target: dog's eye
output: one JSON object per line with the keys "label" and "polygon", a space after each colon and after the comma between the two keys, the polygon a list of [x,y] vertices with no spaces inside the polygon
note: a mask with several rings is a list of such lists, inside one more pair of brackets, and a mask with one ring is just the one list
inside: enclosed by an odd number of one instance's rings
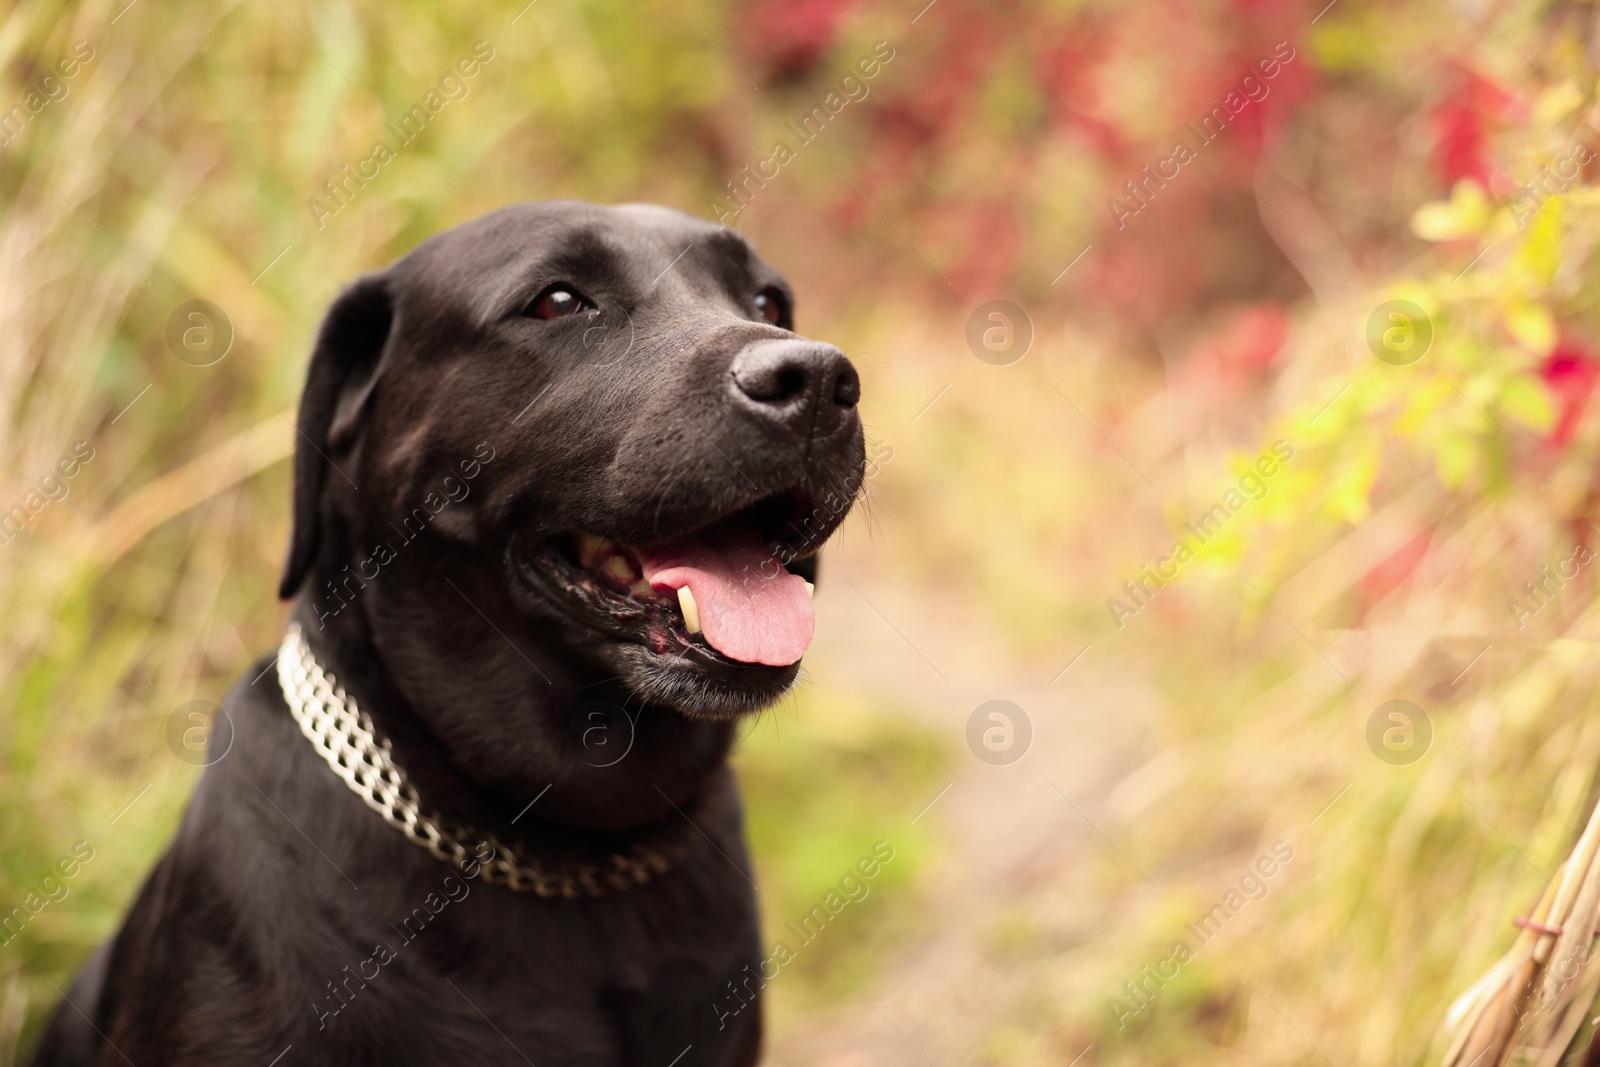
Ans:
{"label": "dog's eye", "polygon": [[787,308],[785,299],[782,293],[775,289],[767,289],[756,295],[753,302],[757,312],[763,320],[772,325],[778,325],[785,319]]}
{"label": "dog's eye", "polygon": [[563,285],[553,285],[539,294],[529,306],[526,313],[532,317],[542,319],[556,319],[570,316],[592,304],[573,290]]}

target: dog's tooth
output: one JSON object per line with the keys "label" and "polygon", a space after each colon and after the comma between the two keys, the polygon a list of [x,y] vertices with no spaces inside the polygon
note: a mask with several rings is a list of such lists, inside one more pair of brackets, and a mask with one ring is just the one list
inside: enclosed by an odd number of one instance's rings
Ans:
{"label": "dog's tooth", "polygon": [[614,547],[612,542],[602,537],[593,534],[580,532],[573,537],[579,554],[580,562],[587,567],[600,552]]}
{"label": "dog's tooth", "polygon": [[808,598],[812,598],[814,595],[815,584],[809,581],[805,581],[805,584]]}
{"label": "dog's tooth", "polygon": [[603,566],[607,573],[621,582],[632,583],[636,576],[636,572],[630,561],[625,556],[618,554],[613,554],[606,559]]}
{"label": "dog's tooth", "polygon": [[653,589],[650,583],[642,578],[640,578],[630,586],[629,593],[637,598],[649,598],[653,593]]}
{"label": "dog's tooth", "polygon": [[691,634],[697,634],[701,632],[700,618],[697,604],[689,587],[685,586],[677,590],[680,608],[685,620],[686,631]]}

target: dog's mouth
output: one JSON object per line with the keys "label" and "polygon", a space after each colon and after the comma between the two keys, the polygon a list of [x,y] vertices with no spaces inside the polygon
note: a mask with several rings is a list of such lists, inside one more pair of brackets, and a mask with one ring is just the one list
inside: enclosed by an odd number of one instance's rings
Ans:
{"label": "dog's mouth", "polygon": [[837,522],[815,530],[817,511],[808,490],[797,485],[763,497],[681,536],[655,543],[625,544],[589,531],[556,534],[516,553],[517,568],[536,591],[587,627],[625,643],[641,646],[655,659],[677,659],[754,690],[788,687],[814,632],[810,556]]}

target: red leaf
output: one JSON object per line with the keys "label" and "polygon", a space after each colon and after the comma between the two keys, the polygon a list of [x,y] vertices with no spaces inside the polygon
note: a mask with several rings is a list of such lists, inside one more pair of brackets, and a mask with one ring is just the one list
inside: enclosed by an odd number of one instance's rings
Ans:
{"label": "red leaf", "polygon": [[1600,362],[1582,343],[1564,336],[1545,361],[1541,369],[1541,375],[1558,408],[1557,421],[1546,442],[1555,449],[1562,449],[1571,441],[1600,375]]}
{"label": "red leaf", "polygon": [[1434,162],[1443,183],[1448,187],[1465,178],[1476,180],[1485,190],[1493,188],[1489,140],[1495,126],[1520,118],[1524,110],[1522,103],[1490,80],[1469,69],[1461,68],[1456,77],[1456,87],[1429,115],[1436,139]]}
{"label": "red leaf", "polygon": [[1365,618],[1366,612],[1412,578],[1425,556],[1430,545],[1433,532],[1431,528],[1415,535],[1397,550],[1362,577],[1359,586],[1359,617]]}
{"label": "red leaf", "polygon": [[757,62],[771,79],[788,82],[809,73],[837,41],[839,24],[855,0],[756,0],[741,7],[739,34],[743,51]]}

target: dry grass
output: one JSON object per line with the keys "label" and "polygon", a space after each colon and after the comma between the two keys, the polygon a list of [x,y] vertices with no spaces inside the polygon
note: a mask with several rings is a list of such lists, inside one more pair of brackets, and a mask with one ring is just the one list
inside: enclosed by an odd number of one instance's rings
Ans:
{"label": "dry grass", "polygon": [[[1514,628],[1503,602],[1582,537],[1597,442],[1593,424],[1558,456],[1525,427],[1483,423],[1505,377],[1497,300],[1521,275],[1488,259],[1448,318],[1461,343],[1409,376],[1381,374],[1357,339],[1379,292],[1323,284],[1298,308],[1280,370],[1242,379],[1184,377],[1182,351],[1156,366],[1041,301],[1035,351],[1013,368],[978,364],[960,342],[966,309],[887,299],[928,281],[914,257],[865,299],[829,273],[854,252],[849,237],[818,238],[803,176],[751,224],[817,303],[816,332],[841,342],[863,367],[870,434],[895,449],[846,550],[910,604],[936,604],[1001,647],[993,685],[1045,682],[1086,644],[1093,649],[1055,689],[1049,714],[1071,725],[1127,716],[1138,742],[1097,755],[1116,787],[1077,801],[1098,832],[1005,879],[1006,896],[984,901],[983,959],[1013,980],[950,1062],[1064,1064],[1092,1043],[1094,1063],[1414,1063],[1441,1056],[1443,1009],[1508,949],[1593,808],[1600,751],[1593,652],[1600,635],[1587,568],[1524,630]],[[0,556],[0,910],[19,900],[80,839],[96,849],[68,895],[0,949],[0,1065],[10,1063],[81,958],[109,933],[181,811],[196,774],[166,750],[166,717],[188,699],[215,699],[280,632],[272,581],[285,540],[291,412],[316,314],[339,283],[485,207],[537,194],[701,204],[702,176],[673,167],[675,100],[744,122],[707,73],[698,39],[670,9],[635,14],[555,5],[513,28],[494,15],[496,61],[428,141],[387,169],[368,199],[316,230],[303,202],[339,164],[365,152],[372,128],[481,35],[473,19],[421,5],[135,5],[15,7],[0,30],[13,95],[79,38],[95,44],[97,59],[0,158],[5,193],[0,241],[0,507],[22,499],[59,457],[86,440],[95,458]],[[916,810],[966,754],[961,737],[898,701],[821,688],[765,722],[741,755],[771,916],[800,910],[894,819]],[[801,1034],[824,1005],[850,1001],[837,978],[888,970],[938,935],[936,918],[917,908],[962,866],[935,810],[857,935],[811,957],[779,994],[780,1033]],[[1298,450],[1269,494],[1121,630],[1104,604],[1240,477],[1238,465],[1282,437]],[[1111,1007],[1281,839],[1295,855],[1125,1026]],[[197,295],[224,307],[238,336],[226,360],[201,369],[176,360],[163,341],[171,309]],[[1430,751],[1407,767],[1381,762],[1366,743],[1369,716],[1390,699],[1414,700],[1433,724]],[[1576,240],[1540,297],[1586,312],[1590,245]],[[1402,65],[1403,54],[1355,49],[1348,25],[1322,42],[1339,62]],[[1426,533],[1429,549],[1416,571],[1385,587],[1370,575]],[[1448,247],[1418,268],[1439,291],[1473,251]],[[1149,696],[1137,707],[1099,702],[1110,681]],[[1478,480],[1441,477],[1463,440]],[[1573,205],[1585,241],[1597,223]]]}

